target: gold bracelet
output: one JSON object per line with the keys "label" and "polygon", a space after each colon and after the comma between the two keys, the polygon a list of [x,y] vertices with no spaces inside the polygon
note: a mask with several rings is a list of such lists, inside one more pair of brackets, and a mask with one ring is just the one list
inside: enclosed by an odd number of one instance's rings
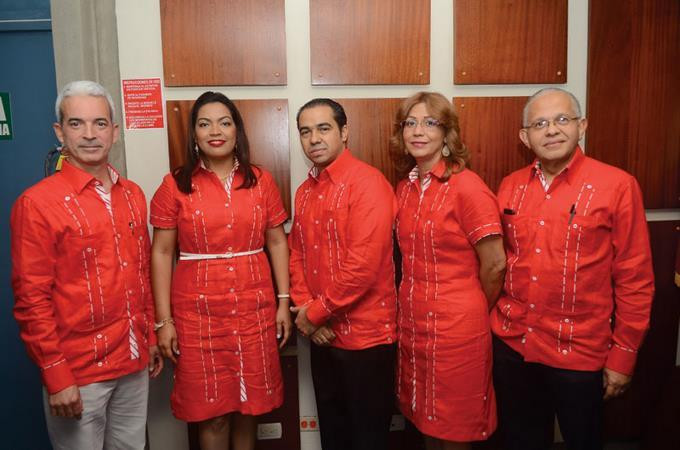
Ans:
{"label": "gold bracelet", "polygon": [[158,330],[164,326],[169,323],[174,325],[175,322],[173,318],[171,316],[170,318],[166,318],[160,321],[161,322],[154,323],[154,332],[158,331]]}

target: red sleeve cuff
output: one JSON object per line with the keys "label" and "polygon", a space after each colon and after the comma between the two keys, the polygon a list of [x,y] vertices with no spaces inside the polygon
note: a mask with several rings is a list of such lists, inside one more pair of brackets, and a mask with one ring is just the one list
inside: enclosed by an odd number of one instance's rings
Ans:
{"label": "red sleeve cuff", "polygon": [[41,375],[44,384],[49,394],[54,394],[70,386],[77,384],[68,364],[65,359],[64,359],[59,362],[55,363],[48,367],[43,369]]}
{"label": "red sleeve cuff", "polygon": [[609,352],[605,366],[607,368],[620,373],[631,376],[634,372],[637,356],[637,352],[619,347],[615,345],[613,345]]}
{"label": "red sleeve cuff", "polygon": [[329,317],[331,316],[331,311],[327,308],[323,299],[319,298],[314,300],[311,304],[307,310],[307,318],[310,322],[316,326],[320,326],[327,322]]}

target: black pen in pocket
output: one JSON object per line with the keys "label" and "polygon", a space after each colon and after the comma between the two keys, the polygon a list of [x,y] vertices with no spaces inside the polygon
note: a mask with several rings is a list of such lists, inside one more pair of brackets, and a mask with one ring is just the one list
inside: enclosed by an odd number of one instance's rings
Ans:
{"label": "black pen in pocket", "polygon": [[570,216],[569,217],[568,225],[571,225],[572,222],[576,212],[576,209],[575,204],[572,204],[571,208],[569,212]]}

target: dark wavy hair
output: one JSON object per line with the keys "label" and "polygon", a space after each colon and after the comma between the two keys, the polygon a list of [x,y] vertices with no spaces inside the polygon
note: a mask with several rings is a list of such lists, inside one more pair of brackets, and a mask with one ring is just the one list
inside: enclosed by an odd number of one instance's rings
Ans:
{"label": "dark wavy hair", "polygon": [[199,96],[194,103],[191,112],[191,118],[188,129],[188,137],[185,152],[185,164],[174,171],[173,176],[180,191],[188,194],[193,192],[191,180],[193,172],[199,164],[199,157],[196,151],[195,129],[198,113],[201,107],[210,103],[222,103],[230,112],[236,128],[236,141],[234,149],[234,153],[239,162],[238,172],[244,177],[244,182],[235,189],[250,188],[257,184],[257,178],[253,170],[254,166],[250,161],[249,141],[245,132],[242,116],[232,101],[223,94],[218,92],[207,91]]}
{"label": "dark wavy hair", "polygon": [[446,144],[450,151],[450,156],[442,156],[447,168],[442,179],[448,179],[452,173],[461,172],[469,163],[470,153],[460,138],[460,132],[459,121],[451,102],[445,98],[442,94],[429,92],[419,92],[404,100],[397,111],[393,127],[393,131],[390,141],[391,145],[390,152],[398,173],[400,177],[405,177],[416,164],[415,159],[407,151],[404,143],[402,122],[407,118],[409,113],[414,106],[420,103],[424,103],[431,116],[439,121],[443,129],[446,140]]}

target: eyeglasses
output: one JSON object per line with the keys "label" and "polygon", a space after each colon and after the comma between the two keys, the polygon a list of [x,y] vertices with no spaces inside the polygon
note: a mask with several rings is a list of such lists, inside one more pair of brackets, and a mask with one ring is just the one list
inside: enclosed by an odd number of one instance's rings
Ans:
{"label": "eyeglasses", "polygon": [[402,128],[409,129],[415,129],[419,124],[423,127],[427,129],[432,129],[437,127],[441,125],[441,122],[436,119],[432,118],[426,118],[420,121],[418,121],[412,118],[410,118],[401,122]]}
{"label": "eyeglasses", "polygon": [[544,119],[540,119],[523,128],[528,129],[541,130],[547,128],[551,123],[558,127],[564,127],[568,125],[572,121],[581,119],[578,117],[569,117],[565,115],[559,115],[552,120]]}

